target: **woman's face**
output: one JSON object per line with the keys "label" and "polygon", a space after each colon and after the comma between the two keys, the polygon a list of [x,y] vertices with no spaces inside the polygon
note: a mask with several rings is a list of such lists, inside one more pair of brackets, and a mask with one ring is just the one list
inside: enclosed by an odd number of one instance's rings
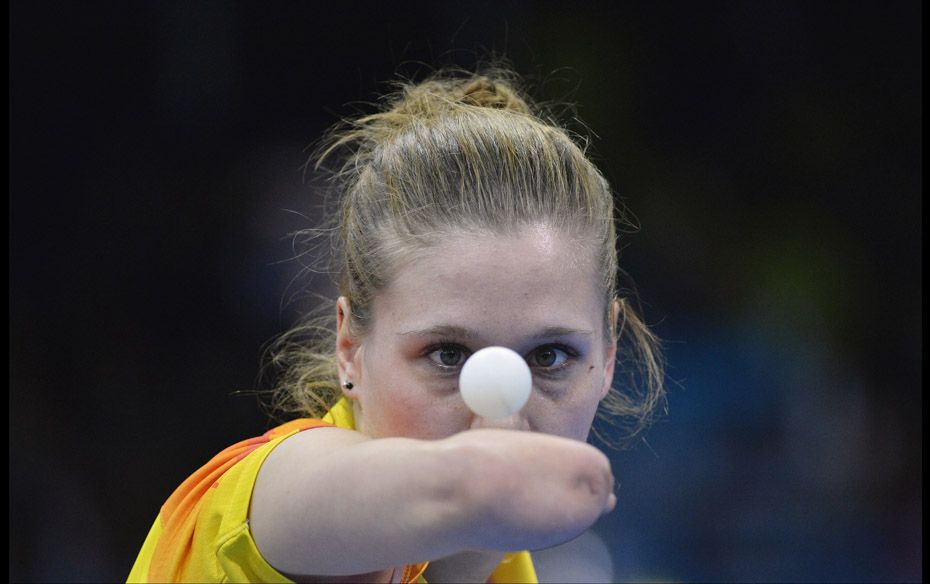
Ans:
{"label": "woman's face", "polygon": [[[376,296],[372,306],[373,323],[367,335],[353,339],[344,316],[350,308],[344,297],[339,300],[338,354],[341,379],[352,380],[354,388],[346,392],[353,401],[357,429],[373,437],[401,436],[424,439],[443,438],[470,428],[491,427],[531,430],[586,440],[599,402],[610,389],[616,346],[606,341],[603,299],[593,249],[543,225],[503,236],[456,232],[403,265],[394,275],[392,282]],[[523,410],[508,418],[488,421],[471,413],[458,392],[458,374],[469,355],[482,348],[495,345],[509,348],[524,356],[533,374],[533,391]]]}

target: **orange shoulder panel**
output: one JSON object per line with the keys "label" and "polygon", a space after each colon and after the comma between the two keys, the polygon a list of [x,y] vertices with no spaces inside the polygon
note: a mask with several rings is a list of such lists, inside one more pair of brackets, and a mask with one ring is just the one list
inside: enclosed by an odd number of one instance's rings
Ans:
{"label": "orange shoulder panel", "polygon": [[[237,463],[256,449],[276,438],[294,432],[322,426],[334,425],[317,419],[301,418],[285,423],[266,432],[261,436],[241,441],[223,450],[183,482],[166,501],[161,510],[162,532],[152,558],[151,568],[158,572],[157,567],[180,566],[183,556],[187,554],[192,540],[199,508],[204,496],[210,488],[216,486],[220,478]],[[175,574],[167,574],[161,573],[160,577],[174,580]]]}

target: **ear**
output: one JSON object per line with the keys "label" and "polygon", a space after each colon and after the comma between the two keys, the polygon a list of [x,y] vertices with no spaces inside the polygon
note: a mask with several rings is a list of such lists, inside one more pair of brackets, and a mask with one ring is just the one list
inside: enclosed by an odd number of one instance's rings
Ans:
{"label": "ear", "polygon": [[612,385],[617,353],[617,330],[621,308],[621,301],[615,298],[611,303],[610,311],[609,330],[609,341],[606,348],[604,376],[600,399],[604,399],[609,392]]}
{"label": "ear", "polygon": [[[336,345],[337,369],[343,393],[351,399],[355,399],[357,395],[357,386],[362,380],[360,341],[351,330],[350,324],[351,320],[351,306],[347,297],[339,296],[336,305],[337,326]],[[347,381],[351,382],[355,387],[348,389],[342,384]]]}

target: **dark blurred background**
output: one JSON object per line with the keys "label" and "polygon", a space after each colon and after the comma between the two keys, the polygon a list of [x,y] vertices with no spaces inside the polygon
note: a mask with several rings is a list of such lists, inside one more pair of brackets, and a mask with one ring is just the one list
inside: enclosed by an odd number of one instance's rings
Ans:
{"label": "dark blurred background", "polygon": [[470,65],[491,51],[508,56],[539,99],[575,101],[578,115],[593,131],[592,154],[642,226],[623,242],[622,264],[637,283],[647,320],[666,342],[670,380],[669,411],[633,449],[611,454],[620,487],[618,509],[594,527],[611,550],[615,580],[894,581],[922,579],[921,350],[921,5],[917,1],[828,3],[335,2],[16,2],[10,5],[10,577],[22,581],[123,581],[160,506],[178,483],[221,448],[269,427],[255,399],[230,394],[256,385],[261,345],[290,324],[295,310],[280,305],[295,271],[288,233],[313,221],[316,203],[301,171],[308,145],[358,101],[373,101],[395,74],[428,70],[417,63]]}

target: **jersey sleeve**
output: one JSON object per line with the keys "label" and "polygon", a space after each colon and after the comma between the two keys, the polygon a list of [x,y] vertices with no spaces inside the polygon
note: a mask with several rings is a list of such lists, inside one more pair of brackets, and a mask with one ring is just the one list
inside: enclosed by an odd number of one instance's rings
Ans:
{"label": "jersey sleeve", "polygon": [[290,581],[269,565],[258,551],[248,527],[248,511],[252,491],[261,465],[274,447],[287,437],[304,430],[333,425],[319,420],[299,419],[277,427],[261,436],[242,441],[223,450],[181,484],[163,505],[146,539],[128,578],[128,582],[195,582],[247,581],[286,582]]}
{"label": "jersey sleeve", "polygon": [[[260,467],[272,450],[282,441],[295,433],[319,427],[352,427],[351,411],[337,406],[322,420],[298,419],[273,429],[261,436],[242,441],[220,452],[179,486],[162,507],[148,534],[126,582],[293,582],[274,568],[262,557],[251,534],[248,521],[249,504]],[[507,555],[492,575],[489,582],[537,582],[529,552]],[[408,584],[425,581],[423,575],[428,564],[424,562],[395,568],[391,582]]]}

